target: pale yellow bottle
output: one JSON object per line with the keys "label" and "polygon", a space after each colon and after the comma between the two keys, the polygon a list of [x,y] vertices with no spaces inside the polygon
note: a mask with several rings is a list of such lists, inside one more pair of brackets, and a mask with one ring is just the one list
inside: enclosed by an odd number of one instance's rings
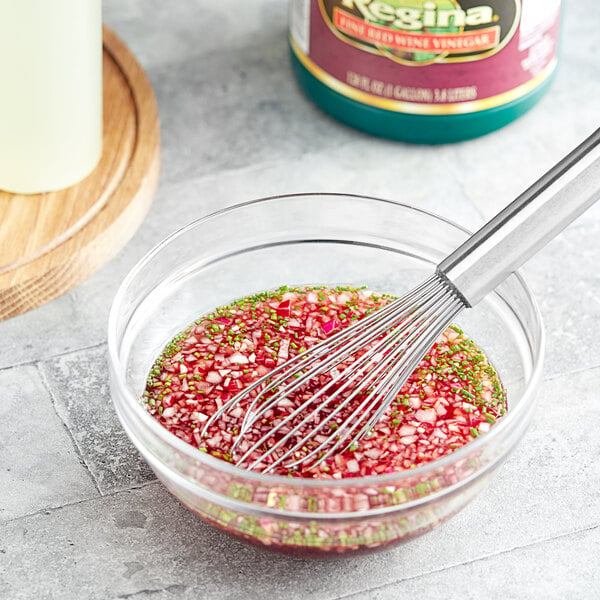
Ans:
{"label": "pale yellow bottle", "polygon": [[102,149],[102,33],[101,0],[0,0],[0,190],[18,193],[38,193],[60,189],[73,185],[88,175],[98,163]]}

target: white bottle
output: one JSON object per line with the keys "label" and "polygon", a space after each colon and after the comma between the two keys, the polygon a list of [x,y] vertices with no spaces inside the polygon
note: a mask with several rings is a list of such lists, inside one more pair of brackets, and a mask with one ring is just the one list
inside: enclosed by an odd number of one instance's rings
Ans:
{"label": "white bottle", "polygon": [[102,149],[102,33],[101,0],[0,0],[0,190],[28,194],[57,190],[73,185],[88,175],[98,163]]}

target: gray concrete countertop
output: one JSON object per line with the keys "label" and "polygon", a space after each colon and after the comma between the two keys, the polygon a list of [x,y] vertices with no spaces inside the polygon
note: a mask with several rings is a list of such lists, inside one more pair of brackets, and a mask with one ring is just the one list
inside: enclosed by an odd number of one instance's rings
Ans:
{"label": "gray concrete countertop", "polygon": [[133,264],[169,231],[218,208],[266,195],[317,190],[371,194],[411,202],[473,228],[499,209],[600,124],[600,10],[594,0],[567,0],[561,66],[552,90],[533,111],[501,131],[468,143],[438,147],[416,147],[375,139],[346,128],[325,116],[299,92],[290,72],[286,44],[286,3],[282,0],[162,2],[158,0],[105,0],[105,19],[135,52],[155,87],[161,114],[164,158],[161,183],[151,212],[132,241],[114,260],[78,288],[39,309],[0,324],[0,599],[137,599],[355,599],[376,600],[410,598],[600,598],[600,270],[600,205],[591,209],[526,265],[524,272],[539,301],[548,333],[546,366],[534,422],[522,442],[485,491],[461,513],[439,529],[386,553],[335,562],[294,560],[264,553],[227,538],[189,513],[163,489],[127,439],[113,411],[107,383],[106,328],[109,305],[120,282]]}

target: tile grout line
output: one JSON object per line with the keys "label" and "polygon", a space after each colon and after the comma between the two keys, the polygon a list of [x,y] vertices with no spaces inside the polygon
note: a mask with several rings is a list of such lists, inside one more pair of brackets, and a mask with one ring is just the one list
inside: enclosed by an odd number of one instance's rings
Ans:
{"label": "tile grout line", "polygon": [[543,376],[540,382],[540,385],[546,382],[552,381],[562,376],[570,376],[584,373],[589,372],[600,369],[600,364],[596,364],[581,368],[561,373],[548,374],[547,376]]}
{"label": "tile grout line", "polygon": [[67,433],[72,443],[76,454],[80,462],[84,467],[94,485],[99,497],[103,497],[98,482],[91,471],[83,455],[82,451],[73,434],[64,420],[61,416],[57,408],[55,396],[44,372],[41,366],[41,360],[33,364],[40,378],[50,397],[54,411]]}
{"label": "tile grout line", "polygon": [[108,344],[106,340],[103,341],[90,345],[63,351],[49,356],[43,359],[38,358],[31,360],[0,367],[0,373],[15,368],[30,366],[35,366],[41,363],[47,362],[53,359],[58,358],[79,352],[96,349]]}
{"label": "tile grout line", "polygon": [[566,538],[590,531],[592,531],[600,528],[600,523],[554,536],[533,541],[529,543],[485,555],[448,566],[383,584],[375,587],[362,590],[339,596],[330,597],[329,600],[350,600],[355,597],[363,598],[364,594],[380,590],[409,581],[415,580],[444,572],[455,568],[472,564],[523,549],[538,546],[564,538]]}
{"label": "tile grout line", "polygon": [[179,584],[172,584],[165,587],[159,588],[147,588],[143,589],[133,592],[119,595],[114,597],[114,600],[125,600],[139,596],[143,594],[146,598],[150,594],[154,594],[164,592],[179,592],[187,590],[190,587]]}
{"label": "tile grout line", "polygon": [[127,488],[121,489],[96,497],[90,498],[86,498],[72,502],[69,502],[60,506],[49,507],[43,508],[34,512],[5,520],[0,520],[0,528],[8,524],[15,523],[22,520],[42,515],[48,515],[58,511],[95,501],[107,499],[121,494],[143,489],[150,486],[159,484],[158,478],[153,480],[146,482]]}
{"label": "tile grout line", "polygon": [[[464,180],[461,176],[461,172],[459,168],[456,175],[455,180],[463,197],[474,210],[478,217],[480,222],[476,226],[475,231],[484,224],[488,220],[486,216],[480,207],[468,192],[468,190]],[[456,165],[456,160],[452,154],[451,159]],[[470,229],[474,228],[468,227]]]}

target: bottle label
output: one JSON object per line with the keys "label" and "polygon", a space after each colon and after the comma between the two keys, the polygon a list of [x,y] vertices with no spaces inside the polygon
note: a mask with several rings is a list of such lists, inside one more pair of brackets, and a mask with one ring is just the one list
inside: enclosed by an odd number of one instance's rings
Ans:
{"label": "bottle label", "polygon": [[345,96],[374,107],[415,114],[452,114],[474,112],[500,106],[525,95],[550,76],[555,67],[560,13],[560,0],[292,0],[290,8],[290,35],[292,50],[303,65],[324,84]]}

